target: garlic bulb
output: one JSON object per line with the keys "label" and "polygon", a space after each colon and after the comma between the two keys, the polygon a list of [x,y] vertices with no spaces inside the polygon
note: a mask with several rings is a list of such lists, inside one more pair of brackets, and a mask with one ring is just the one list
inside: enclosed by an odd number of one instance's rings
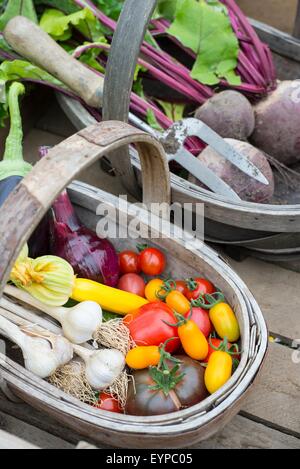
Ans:
{"label": "garlic bulb", "polygon": [[73,291],[75,278],[73,268],[64,260],[58,257],[52,256],[44,256],[36,259],[32,259],[28,257],[24,257],[24,250],[22,252],[13,268],[9,279],[19,288],[26,291],[35,298],[45,304],[54,307],[64,305],[69,299]]}
{"label": "garlic bulb", "polygon": [[50,376],[55,372],[57,368],[69,362],[73,357],[73,349],[71,344],[65,338],[46,332],[42,332],[31,329],[24,328],[23,331],[17,326],[1,316],[0,317],[0,332],[21,348],[25,363],[25,368],[41,378],[46,378]]}
{"label": "garlic bulb", "polygon": [[93,339],[95,333],[102,324],[102,309],[97,303],[90,301],[86,301],[68,310],[64,308],[60,308],[60,310],[56,312],[56,317],[48,312],[49,314],[60,322],[62,326],[65,337],[69,339],[74,344],[82,344],[92,339]]}
{"label": "garlic bulb", "polygon": [[115,380],[116,380],[123,370],[125,366],[125,357],[120,351],[112,349],[104,349],[97,351],[92,351],[74,344],[74,352],[85,361],[86,368],[85,372],[87,380],[93,389],[100,391],[105,389],[112,385]]}
{"label": "garlic bulb", "polygon": [[5,292],[13,297],[38,309],[57,320],[62,326],[64,336],[74,344],[82,344],[93,339],[96,332],[100,327],[102,323],[102,309],[97,303],[90,301],[86,301],[79,304],[72,308],[67,308],[61,307],[57,308],[49,307],[35,299],[25,292],[11,286],[6,286]]}

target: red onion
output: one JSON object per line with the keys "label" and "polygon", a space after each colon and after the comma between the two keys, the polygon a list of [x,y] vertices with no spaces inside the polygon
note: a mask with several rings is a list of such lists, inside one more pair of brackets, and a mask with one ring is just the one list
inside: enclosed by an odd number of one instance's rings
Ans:
{"label": "red onion", "polygon": [[99,238],[96,233],[84,226],[79,220],[76,214],[66,191],[64,191],[53,204],[50,217],[50,229],[51,237],[50,242],[52,254],[61,257],[69,262],[78,276],[114,287],[117,285],[119,278],[119,265],[118,256],[113,246],[109,240]]}

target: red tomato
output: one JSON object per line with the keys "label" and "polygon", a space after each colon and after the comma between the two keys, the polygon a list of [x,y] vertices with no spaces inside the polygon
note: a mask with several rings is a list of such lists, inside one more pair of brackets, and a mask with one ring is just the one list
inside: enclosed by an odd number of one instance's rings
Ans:
{"label": "red tomato", "polygon": [[95,407],[99,409],[116,413],[123,413],[122,409],[120,408],[119,403],[114,397],[110,395],[105,393],[101,393],[99,397],[99,401],[97,405]]}
{"label": "red tomato", "polygon": [[176,290],[180,292],[181,293],[186,296],[187,288],[186,282],[182,280],[177,280],[175,281],[176,285]]}
{"label": "red tomato", "polygon": [[119,254],[119,258],[120,270],[122,274],[132,273],[136,273],[137,274],[141,272],[140,261],[139,254],[136,253],[132,251],[124,251]]}
{"label": "red tomato", "polygon": [[197,279],[192,279],[188,281],[187,282],[186,296],[190,301],[198,299],[200,295],[210,294],[215,293],[216,290],[213,284],[209,281],[205,279],[201,278],[195,278]]}
{"label": "red tomato", "polygon": [[145,297],[145,283],[142,277],[136,274],[130,273],[131,274],[126,274],[121,277],[118,284],[118,289],[132,293],[138,295],[142,297]]}
{"label": "red tomato", "polygon": [[140,264],[142,272],[150,276],[154,276],[162,274],[165,269],[166,263],[165,255],[159,250],[155,248],[145,248],[140,254]]}
{"label": "red tomato", "polygon": [[176,325],[177,321],[171,309],[164,303],[155,302],[157,303],[150,303],[141,307],[139,310],[139,314],[127,315],[125,318],[124,322],[130,330],[131,336],[137,345],[142,346],[150,346],[154,345],[159,346],[164,343],[169,339],[176,337],[176,339],[169,342],[166,348],[167,351],[171,353],[175,351],[180,345],[177,328],[166,324],[166,322]]}
{"label": "red tomato", "polygon": [[[215,350],[211,347],[210,342],[215,348],[219,348],[220,346],[223,342],[223,340],[216,338],[212,338],[208,341],[209,343],[209,350],[208,354],[206,358],[203,362],[206,363],[208,363],[210,356],[217,350]],[[233,356],[232,354],[232,359],[237,359],[239,362],[241,357],[240,354],[234,354]],[[232,345],[231,343],[228,343],[227,347],[228,351],[231,349]]]}
{"label": "red tomato", "polygon": [[[198,327],[205,336],[205,337],[209,337],[213,331],[213,327],[209,317],[209,312],[199,307],[193,307],[192,312],[193,310],[192,315],[190,318],[192,320],[196,323]],[[188,312],[185,316],[185,317],[189,317],[190,312]]]}

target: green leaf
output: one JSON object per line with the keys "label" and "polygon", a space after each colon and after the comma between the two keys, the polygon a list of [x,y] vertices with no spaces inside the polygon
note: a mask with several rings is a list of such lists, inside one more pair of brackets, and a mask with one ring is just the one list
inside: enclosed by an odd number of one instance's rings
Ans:
{"label": "green leaf", "polygon": [[221,3],[214,0],[209,1],[208,3],[204,0],[177,0],[177,6],[174,23],[169,28],[168,33],[176,38],[186,47],[190,48],[197,56],[195,63],[191,72],[191,77],[202,83],[209,85],[215,85],[219,83],[221,78],[225,78],[231,84],[236,85],[241,83],[240,77],[235,74],[235,70],[238,62],[239,48],[239,43],[237,38],[234,33],[227,11]]}
{"label": "green leaf", "polygon": [[134,82],[136,82],[139,78],[139,73],[141,72],[145,72],[148,70],[145,67],[139,64],[137,64],[134,75]]}
{"label": "green leaf", "polygon": [[162,101],[158,101],[162,107],[165,113],[168,118],[175,122],[183,119],[184,115],[185,106],[184,104],[180,104],[172,103]]}
{"label": "green leaf", "polygon": [[97,60],[98,54],[99,56],[100,50],[96,48],[94,49],[90,49],[83,53],[79,58],[79,60],[89,66],[98,71],[105,74],[105,70],[102,66]]}
{"label": "green leaf", "polygon": [[40,20],[40,27],[58,41],[66,41],[72,37],[72,27],[74,27],[80,31],[84,36],[95,41],[99,39],[102,35],[100,26],[92,12],[87,8],[66,16],[62,11],[55,9],[46,9]]}
{"label": "green leaf", "polygon": [[[0,35],[0,49],[4,51],[14,55],[16,54],[13,48],[8,44],[3,35]],[[0,61],[2,60],[0,57]]]}
{"label": "green leaf", "polygon": [[80,10],[79,6],[75,4],[73,0],[34,0],[35,5],[43,5],[63,11],[64,13],[68,15]]}
{"label": "green leaf", "polygon": [[38,23],[37,17],[34,5],[32,0],[9,0],[9,1],[2,16],[0,18],[0,31],[3,31],[7,23],[14,17],[19,15],[24,16],[36,23]]}
{"label": "green leaf", "polygon": [[150,108],[148,108],[147,112],[147,116],[146,116],[148,124],[155,130],[162,131],[164,130],[160,125],[157,120],[154,111]]}
{"label": "green leaf", "polygon": [[113,19],[116,20],[118,19],[122,9],[124,2],[124,0],[96,0],[94,2],[104,14]]}
{"label": "green leaf", "polygon": [[104,322],[108,322],[108,321],[116,319],[120,319],[120,315],[110,312],[103,310],[103,320]]}
{"label": "green leaf", "polygon": [[154,18],[162,18],[162,17],[171,21],[173,20],[175,15],[177,3],[177,0],[158,0],[158,4],[156,10],[154,14]]}
{"label": "green leaf", "polygon": [[12,81],[26,79],[30,79],[42,81],[47,82],[60,87],[66,88],[65,85],[54,77],[40,68],[34,65],[29,62],[21,60],[16,60],[12,61],[4,61],[0,66],[0,85]]}

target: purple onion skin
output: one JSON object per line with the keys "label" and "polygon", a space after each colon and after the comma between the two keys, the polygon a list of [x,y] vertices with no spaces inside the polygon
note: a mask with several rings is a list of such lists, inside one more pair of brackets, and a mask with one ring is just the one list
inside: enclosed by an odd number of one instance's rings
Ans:
{"label": "purple onion skin", "polygon": [[116,287],[120,276],[118,255],[111,242],[105,239],[100,239],[94,232],[83,225],[79,220],[76,214],[66,191],[54,202],[52,209],[52,214],[50,221],[50,238],[51,254],[58,256],[68,261],[72,266],[76,275],[80,277],[95,281],[112,287]]}

